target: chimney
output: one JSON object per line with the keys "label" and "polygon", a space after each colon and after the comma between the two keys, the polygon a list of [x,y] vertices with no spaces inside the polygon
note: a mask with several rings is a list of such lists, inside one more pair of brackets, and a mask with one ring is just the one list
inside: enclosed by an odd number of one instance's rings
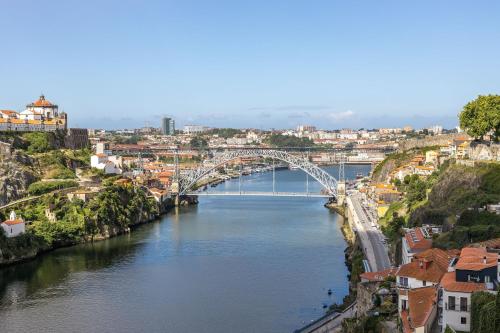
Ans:
{"label": "chimney", "polygon": [[487,262],[487,258],[485,255],[483,258],[483,263],[486,264]]}
{"label": "chimney", "polygon": [[422,260],[419,260],[419,265],[421,269],[425,266],[424,265]]}

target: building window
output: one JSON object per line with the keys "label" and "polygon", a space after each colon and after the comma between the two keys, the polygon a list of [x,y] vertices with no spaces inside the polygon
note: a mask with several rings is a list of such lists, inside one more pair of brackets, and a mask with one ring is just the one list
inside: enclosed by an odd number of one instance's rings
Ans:
{"label": "building window", "polygon": [[455,310],[455,297],[453,296],[448,296],[448,309],[451,310]]}
{"label": "building window", "polygon": [[423,284],[424,288],[426,285],[426,281],[424,279]]}
{"label": "building window", "polygon": [[462,311],[466,312],[467,310],[467,298],[463,297],[460,297],[460,311]]}
{"label": "building window", "polygon": [[407,287],[408,285],[408,278],[404,277],[400,277],[400,281],[399,282],[401,286],[403,286]]}
{"label": "building window", "polygon": [[461,324],[464,325],[467,323],[466,318],[467,317],[461,317]]}

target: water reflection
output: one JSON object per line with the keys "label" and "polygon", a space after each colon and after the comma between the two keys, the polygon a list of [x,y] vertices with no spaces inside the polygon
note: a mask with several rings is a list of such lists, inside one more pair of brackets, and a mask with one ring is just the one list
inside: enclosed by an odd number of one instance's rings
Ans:
{"label": "water reflection", "polygon": [[[55,294],[51,296],[63,296],[68,290],[64,288],[55,288],[64,282],[71,274],[83,271],[94,271],[109,267],[117,263],[122,263],[131,260],[137,251],[146,244],[136,240],[137,237],[133,238],[129,234],[105,241],[80,245],[68,248],[59,249],[22,264],[10,266],[0,269],[0,306],[7,306],[12,303],[17,303],[21,300],[30,298],[41,290],[50,289]],[[149,231],[154,233],[154,228]],[[159,228],[155,231],[159,233]]]}

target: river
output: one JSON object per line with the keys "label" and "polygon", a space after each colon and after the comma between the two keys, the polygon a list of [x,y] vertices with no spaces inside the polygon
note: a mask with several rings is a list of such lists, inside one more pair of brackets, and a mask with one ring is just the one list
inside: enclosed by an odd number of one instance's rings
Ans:
{"label": "river", "polygon": [[[323,207],[325,199],[316,198],[238,197],[200,197],[199,205],[173,211],[155,222],[136,228],[132,233],[104,241],[55,250],[29,262],[0,269],[0,332],[232,332],[291,332],[323,314],[322,305],[340,301],[348,293],[347,270],[344,261],[345,242],[340,231],[341,217]],[[300,192],[305,190],[305,174],[300,171],[276,171],[276,191]],[[243,176],[242,191],[272,191],[272,172]],[[354,178],[357,173],[368,174],[370,166],[346,166],[346,177]],[[238,190],[238,179],[220,184],[215,190]],[[321,186],[310,179],[309,190],[319,192]],[[326,168],[335,176],[338,172],[336,167]],[[328,288],[334,292],[332,296],[327,295]]]}

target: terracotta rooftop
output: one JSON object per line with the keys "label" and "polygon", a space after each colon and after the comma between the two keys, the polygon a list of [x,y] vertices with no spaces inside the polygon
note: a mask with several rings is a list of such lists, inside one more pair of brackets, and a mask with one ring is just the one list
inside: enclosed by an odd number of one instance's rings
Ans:
{"label": "terracotta rooftop", "polygon": [[422,259],[436,262],[443,270],[447,270],[450,263],[451,259],[456,258],[460,255],[460,250],[449,250],[445,251],[437,248],[432,248],[419,253],[414,255],[414,259]]}
{"label": "terracotta rooftop", "polygon": [[482,270],[486,268],[497,266],[498,262],[498,254],[492,253],[487,252],[485,247],[481,247],[477,248],[468,247],[462,249],[460,256],[455,268],[457,269],[478,271]]}
{"label": "terracotta rooftop", "polygon": [[390,268],[385,270],[376,272],[367,272],[360,274],[361,279],[364,279],[370,281],[384,281],[387,277],[391,276],[395,276],[397,271],[397,268]]}
{"label": "terracotta rooftop", "polygon": [[28,105],[28,107],[49,107],[56,106],[50,102],[51,101],[46,100],[44,95],[41,95],[37,101],[33,102],[33,103]]}
{"label": "terracotta rooftop", "polygon": [[486,287],[484,283],[468,282],[464,282],[456,281],[456,272],[447,272],[441,280],[441,286],[446,290],[452,292],[462,292],[469,293],[479,291],[486,290]]}
{"label": "terracotta rooftop", "polygon": [[447,271],[449,263],[453,257],[453,256],[445,251],[439,249],[433,248],[414,256],[413,261],[407,264],[401,265],[397,273],[398,276],[411,277],[423,281],[429,281],[438,284],[442,277]]}
{"label": "terracotta rooftop", "polygon": [[14,220],[7,220],[3,222],[4,224],[9,225],[15,225],[20,224],[25,222],[21,219],[16,219]]}
{"label": "terracotta rooftop", "polygon": [[1,113],[8,115],[17,114],[17,112],[13,110],[0,110],[0,114]]}
{"label": "terracotta rooftop", "polygon": [[437,300],[437,291],[436,287],[425,287],[413,289],[408,291],[409,322],[410,326],[413,328],[421,327],[425,325],[429,319]]}
{"label": "terracotta rooftop", "polygon": [[424,250],[429,249],[432,247],[432,240],[425,237],[421,227],[417,227],[419,228],[410,229],[412,230],[405,232],[405,238],[407,243],[409,247],[412,252]]}

